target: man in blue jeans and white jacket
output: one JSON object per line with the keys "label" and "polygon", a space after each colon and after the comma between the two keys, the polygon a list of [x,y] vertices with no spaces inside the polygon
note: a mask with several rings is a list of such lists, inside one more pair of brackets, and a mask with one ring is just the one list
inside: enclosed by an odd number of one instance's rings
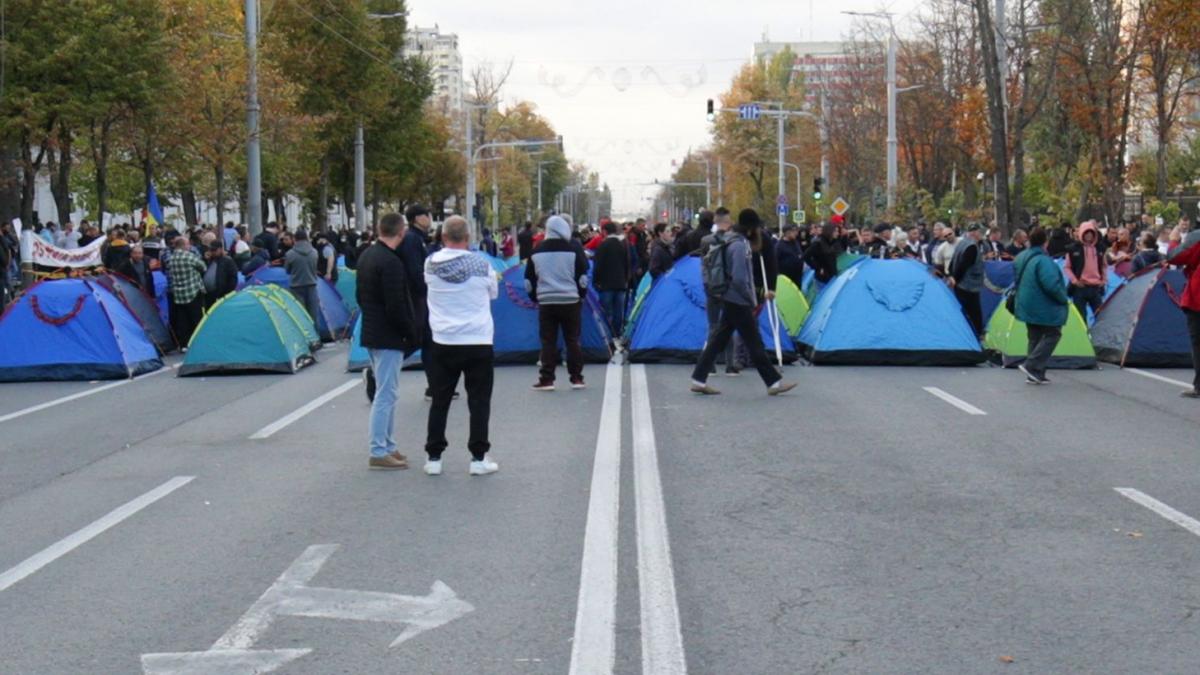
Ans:
{"label": "man in blue jeans and white jacket", "polygon": [[473,477],[497,472],[498,465],[486,457],[490,447],[488,435],[494,377],[493,322],[490,302],[498,296],[498,278],[484,257],[469,250],[469,231],[465,219],[454,215],[443,224],[442,235],[443,248],[425,260],[424,281],[428,291],[428,317],[432,340],[429,344],[430,353],[426,365],[432,400],[428,418],[425,473],[433,477],[442,474],[442,455],[448,444],[445,433],[448,414],[459,378],[464,378],[470,416],[468,448],[472,456],[468,471]]}

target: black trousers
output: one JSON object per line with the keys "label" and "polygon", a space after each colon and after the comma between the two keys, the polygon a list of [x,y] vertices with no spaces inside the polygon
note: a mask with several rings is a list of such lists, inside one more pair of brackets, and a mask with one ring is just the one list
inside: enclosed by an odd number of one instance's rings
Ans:
{"label": "black trousers", "polygon": [[474,460],[482,460],[490,448],[489,431],[491,401],[494,379],[494,354],[492,345],[443,345],[431,342],[428,351],[429,363],[425,370],[432,392],[432,401],[428,418],[426,452],[431,459],[439,459],[448,445],[445,432],[448,414],[460,376],[464,378],[470,417],[468,448]]}
{"label": "black trousers", "polygon": [[415,297],[413,301],[413,310],[418,329],[421,333],[421,360],[427,383],[427,390],[431,390],[433,386],[433,379],[430,373],[431,355],[433,343],[431,328],[428,319],[428,312],[427,297]]}
{"label": "black trousers", "polygon": [[977,337],[982,335],[984,331],[980,293],[967,291],[961,289],[956,286],[954,289],[954,293],[961,306],[963,312],[975,333]]}
{"label": "black trousers", "polygon": [[1103,303],[1105,290],[1105,286],[1070,286],[1068,290],[1071,298],[1082,318],[1087,322],[1087,310],[1089,305],[1095,313]]}
{"label": "black trousers", "polygon": [[169,318],[176,337],[180,344],[185,347],[189,344],[193,334],[203,318],[205,294],[199,294],[189,303],[178,303],[172,300],[170,307]]}
{"label": "black trousers", "polygon": [[561,331],[566,349],[567,370],[571,380],[582,378],[584,360],[581,345],[581,316],[582,302],[570,304],[556,305],[539,305],[539,330],[541,346],[539,375],[542,380],[553,382],[558,361],[558,336]]}
{"label": "black trousers", "polygon": [[771,363],[763,345],[753,308],[724,301],[720,319],[716,328],[710,335],[692,375],[692,379],[698,382],[706,382],[718,354],[726,348],[735,332],[740,336],[753,364],[766,385],[770,386],[782,379]]}
{"label": "black trousers", "polygon": [[1193,362],[1195,373],[1193,385],[1196,391],[1200,391],[1200,312],[1184,309],[1185,314],[1187,318],[1187,324],[1190,338]]}
{"label": "black trousers", "polygon": [[1029,373],[1039,377],[1045,377],[1048,362],[1062,337],[1062,328],[1057,326],[1026,324],[1028,344],[1027,355],[1024,366]]}

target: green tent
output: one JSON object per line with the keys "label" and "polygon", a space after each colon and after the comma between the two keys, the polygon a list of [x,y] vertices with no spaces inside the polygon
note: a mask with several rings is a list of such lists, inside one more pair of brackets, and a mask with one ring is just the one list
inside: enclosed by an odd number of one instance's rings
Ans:
{"label": "green tent", "polygon": [[[985,345],[994,360],[1006,367],[1011,368],[1023,363],[1028,353],[1028,338],[1025,324],[1014,317],[1001,302],[988,324]],[[1097,368],[1096,355],[1090,340],[1086,324],[1075,307],[1070,304],[1067,324],[1063,328],[1063,334],[1048,364],[1048,368],[1065,369]]]}
{"label": "green tent", "polygon": [[631,339],[633,329],[641,313],[645,300],[649,293],[653,285],[653,279],[649,273],[644,273],[636,289],[635,296],[631,312],[625,322],[623,328],[623,337],[627,340]]}
{"label": "green tent", "polygon": [[356,287],[357,275],[356,271],[345,267],[338,267],[338,279],[335,286],[337,291],[341,295],[343,302],[351,314],[358,312],[358,305],[356,297]]}
{"label": "green tent", "polygon": [[318,351],[323,345],[319,335],[307,311],[299,302],[291,292],[275,284],[266,284],[257,286],[249,286],[245,290],[257,293],[280,305],[301,330],[308,342],[311,351]]}
{"label": "green tent", "polygon": [[810,311],[809,303],[800,290],[790,278],[780,275],[777,280],[776,295],[776,305],[783,323],[789,335],[794,338],[798,335]]}
{"label": "green tent", "polygon": [[285,308],[266,294],[248,289],[225,297],[212,307],[194,334],[179,372],[180,376],[217,373],[268,372],[292,373],[314,362],[308,339],[300,325]]}

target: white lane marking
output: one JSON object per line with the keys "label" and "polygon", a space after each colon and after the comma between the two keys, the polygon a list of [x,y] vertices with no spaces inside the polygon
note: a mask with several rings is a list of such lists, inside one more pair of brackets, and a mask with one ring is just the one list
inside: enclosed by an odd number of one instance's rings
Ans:
{"label": "white lane marking", "polygon": [[988,414],[986,412],[952,395],[937,387],[922,387],[925,391],[963,411],[971,415],[983,416]]}
{"label": "white lane marking", "polygon": [[206,652],[188,652],[149,654],[142,655],[141,660],[144,675],[261,675],[273,672],[290,662],[311,653],[312,649],[250,650],[210,650]]}
{"label": "white lane marking", "polygon": [[254,440],[265,439],[297,421],[302,417],[349,390],[357,386],[363,381],[360,377],[347,382],[309,402],[300,408],[255,432],[249,438]]}
{"label": "white lane marking", "polygon": [[622,417],[622,390],[624,369],[619,365],[609,364],[606,369],[606,380],[597,439],[585,533],[570,671],[572,675],[611,675],[615,667],[615,612],[617,595],[619,506]]}
{"label": "white lane marking", "polygon": [[633,450],[636,515],[643,673],[659,675],[684,675],[687,670],[682,638],[663,494],[660,476],[645,365],[636,365],[631,371]]}
{"label": "white lane marking", "polygon": [[118,507],[99,519],[53,544],[23,561],[0,575],[0,592],[5,590],[92,539],[193,480],[195,476],[177,476],[148,492]]}
{"label": "white lane marking", "polygon": [[1135,368],[1125,368],[1124,370],[1144,377],[1180,387],[1186,390],[1193,390],[1193,385],[1183,381],[1170,378],[1160,375]]}
{"label": "white lane marking", "polygon": [[109,390],[118,387],[126,385],[132,382],[155,376],[171,370],[179,369],[180,364],[176,363],[150,373],[143,374],[130,379],[126,379],[110,383],[79,392],[7,414],[0,416],[0,424],[20,417]]}
{"label": "white lane marking", "polygon": [[1149,496],[1135,489],[1129,488],[1113,488],[1119,493],[1125,497],[1147,508],[1168,520],[1200,537],[1200,522]]}

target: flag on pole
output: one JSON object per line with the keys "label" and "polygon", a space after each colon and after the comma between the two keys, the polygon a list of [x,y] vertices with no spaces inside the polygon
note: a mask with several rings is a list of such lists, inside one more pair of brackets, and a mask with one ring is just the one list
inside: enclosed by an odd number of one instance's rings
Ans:
{"label": "flag on pole", "polygon": [[150,183],[147,199],[147,203],[143,210],[142,215],[145,226],[144,236],[152,236],[155,227],[164,224],[164,218],[154,185]]}

